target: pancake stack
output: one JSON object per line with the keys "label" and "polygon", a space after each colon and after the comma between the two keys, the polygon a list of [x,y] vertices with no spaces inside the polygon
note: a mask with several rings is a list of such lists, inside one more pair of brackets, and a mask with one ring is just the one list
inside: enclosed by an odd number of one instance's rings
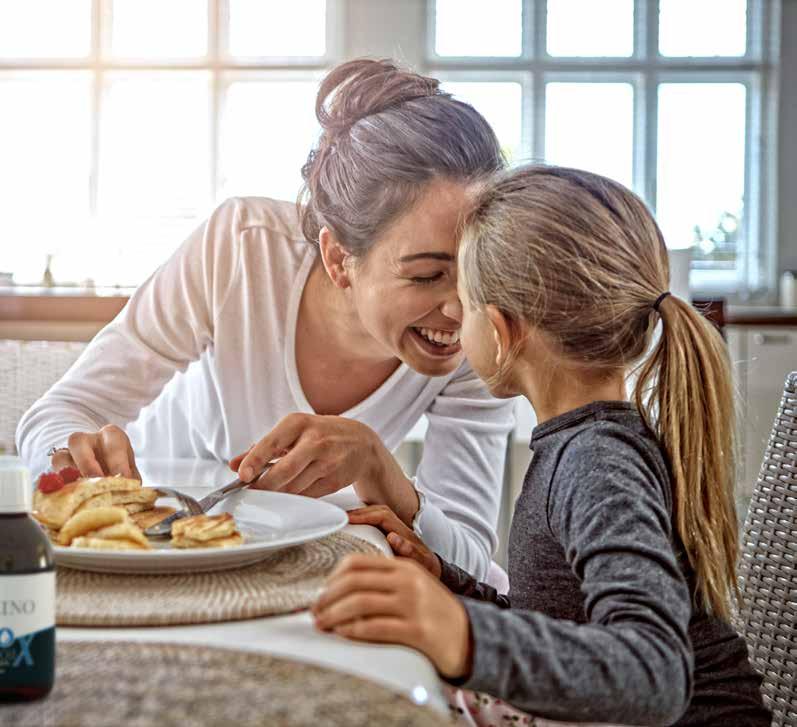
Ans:
{"label": "pancake stack", "polygon": [[[33,498],[33,515],[46,530],[53,542],[61,546],[113,550],[147,550],[152,548],[143,531],[175,512],[173,507],[155,506],[160,494],[157,489],[142,487],[140,481],[119,476],[88,478],[82,478],[76,468],[66,468],[58,472],[48,472],[40,476]],[[200,515],[178,519],[172,526],[171,546],[178,548],[212,548],[238,546],[244,542],[232,515],[225,513],[216,516]]]}
{"label": "pancake stack", "polygon": [[[107,477],[81,478],[75,468],[66,468],[57,473],[45,473],[39,479],[33,498],[33,515],[46,529],[52,540],[59,545],[111,549],[138,549],[151,547],[141,530],[173,512],[173,508],[156,508],[155,503],[159,495],[156,489],[142,487],[140,481],[119,476]],[[133,518],[149,523],[143,525]]]}

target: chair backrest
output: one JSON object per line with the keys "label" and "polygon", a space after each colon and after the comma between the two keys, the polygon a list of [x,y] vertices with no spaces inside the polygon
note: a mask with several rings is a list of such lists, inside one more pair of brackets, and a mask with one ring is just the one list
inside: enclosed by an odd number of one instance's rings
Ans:
{"label": "chair backrest", "polygon": [[0,454],[16,454],[14,440],[17,423],[27,409],[55,383],[59,380],[75,361],[86,347],[85,343],[5,340],[0,340]]}
{"label": "chair backrest", "polygon": [[739,575],[742,600],[740,605],[738,625],[746,639],[753,665],[763,677],[762,689],[765,701],[773,713],[773,727],[797,726],[797,371],[786,378],[783,396],[773,426],[744,527]]}

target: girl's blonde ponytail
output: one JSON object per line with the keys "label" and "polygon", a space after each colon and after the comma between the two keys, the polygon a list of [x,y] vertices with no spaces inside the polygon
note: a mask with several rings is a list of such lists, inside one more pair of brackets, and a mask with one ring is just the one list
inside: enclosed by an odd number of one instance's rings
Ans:
{"label": "girl's blonde ponytail", "polygon": [[661,336],[652,354],[641,366],[635,392],[635,403],[659,438],[669,456],[673,481],[673,502],[675,522],[691,566],[696,573],[696,596],[704,610],[729,620],[731,595],[736,595],[737,523],[734,501],[734,478],[735,419],[731,371],[726,345],[717,330],[688,303],[668,295],[658,307],[662,323]]}

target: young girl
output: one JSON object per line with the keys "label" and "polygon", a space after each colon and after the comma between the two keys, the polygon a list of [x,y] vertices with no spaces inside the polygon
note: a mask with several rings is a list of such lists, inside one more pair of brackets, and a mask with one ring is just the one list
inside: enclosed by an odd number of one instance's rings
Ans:
{"label": "young girl", "polygon": [[[525,712],[557,720],[645,725],[766,725],[770,723],[744,643],[728,622],[736,589],[737,524],[733,499],[733,406],[731,374],[722,337],[686,302],[668,293],[668,255],[660,232],[644,202],[618,183],[584,171],[532,165],[504,175],[484,191],[465,229],[458,256],[459,288],[463,309],[461,340],[468,359],[496,396],[526,395],[539,418],[530,443],[534,455],[516,505],[509,543],[510,600],[435,556],[383,509],[353,517],[353,521],[381,522],[395,551],[410,558],[351,557],[340,565],[313,609],[318,626],[350,638],[406,644],[424,652],[449,683],[488,693]],[[626,401],[625,380],[633,366],[640,361],[632,403]],[[646,359],[658,321],[662,332]]]}

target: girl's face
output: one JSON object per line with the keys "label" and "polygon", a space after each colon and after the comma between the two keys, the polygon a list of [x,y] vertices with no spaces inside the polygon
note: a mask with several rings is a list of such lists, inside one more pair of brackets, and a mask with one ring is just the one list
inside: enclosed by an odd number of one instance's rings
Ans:
{"label": "girl's face", "polygon": [[[499,345],[495,329],[485,309],[473,306],[468,299],[459,277],[458,292],[462,307],[462,322],[460,339],[464,354],[473,369],[480,378],[489,384],[498,370]],[[493,390],[497,387],[490,386],[491,394],[501,397],[501,393]]]}
{"label": "girl's face", "polygon": [[416,371],[429,376],[441,376],[453,372],[463,360],[460,333],[462,310],[456,291],[456,253],[459,224],[469,202],[469,190],[461,184],[438,179],[431,183],[414,207],[397,220],[363,258],[348,266],[352,302],[362,325],[384,354],[396,356]]}
{"label": "girl's face", "polygon": [[[459,272],[457,286],[462,308],[461,344],[463,352],[474,371],[486,384],[492,395],[499,398],[508,398],[518,395],[520,391],[517,379],[518,369],[523,367],[523,359],[515,359],[514,363],[500,371],[511,346],[510,325],[508,319],[493,306],[476,306],[469,300],[463,284],[463,276]],[[461,254],[463,249],[462,244],[459,249]]]}

